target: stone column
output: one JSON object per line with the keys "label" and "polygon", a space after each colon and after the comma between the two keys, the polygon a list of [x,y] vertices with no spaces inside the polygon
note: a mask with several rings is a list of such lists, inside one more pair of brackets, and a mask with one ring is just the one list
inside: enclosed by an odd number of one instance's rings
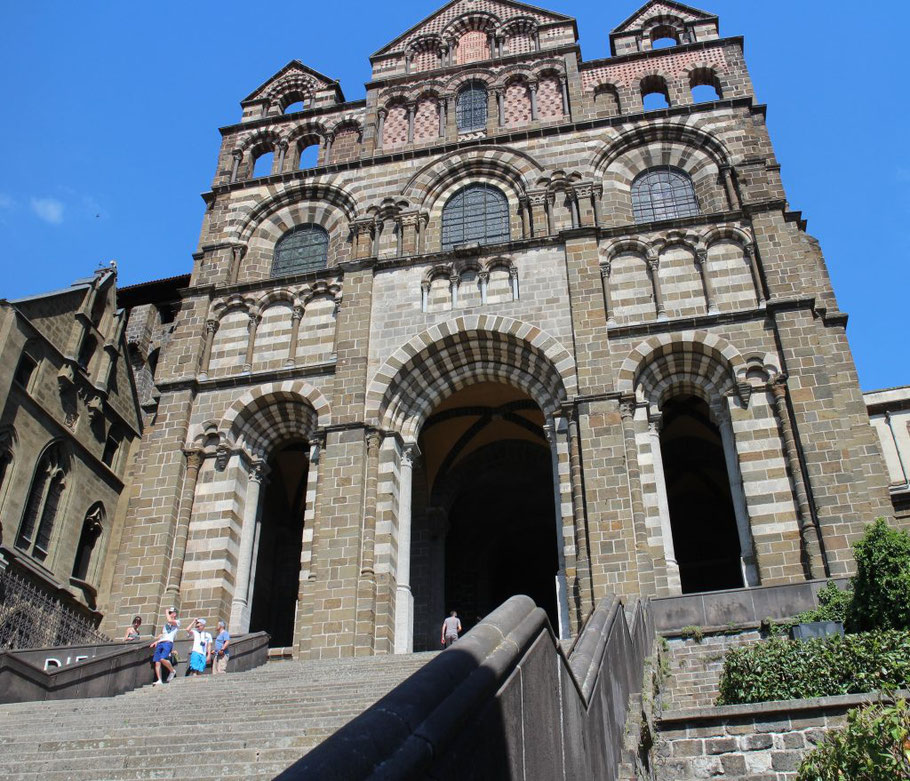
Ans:
{"label": "stone column", "polygon": [[458,307],[458,291],[460,284],[460,278],[458,274],[453,273],[449,278],[450,286],[450,295],[452,308],[454,309]]}
{"label": "stone column", "polygon": [[576,192],[573,189],[569,194],[569,201],[572,220],[572,227],[575,228],[581,227],[581,223],[580,212],[578,204],[578,197]]}
{"label": "stone column", "polygon": [[611,271],[611,261],[607,260],[600,263],[600,268],[602,291],[605,309],[607,316],[607,325],[610,326],[616,324],[611,296],[610,284],[609,279]]}
{"label": "stone column", "polygon": [[428,280],[423,280],[421,283],[421,308],[422,312],[427,312],[428,308],[428,300],[431,284]]}
{"label": "stone column", "polygon": [[566,419],[572,496],[576,559],[576,582],[573,587],[573,594],[580,605],[579,618],[583,621],[588,612],[584,607],[593,608],[593,597],[589,551],[589,540],[585,512],[578,423],[578,409],[569,408],[564,411]]}
{"label": "stone column", "polygon": [[487,135],[492,135],[496,130],[498,123],[497,91],[492,89],[487,91],[487,106],[486,129]]}
{"label": "stone column", "polygon": [[528,88],[530,100],[531,116],[531,120],[535,122],[538,118],[537,97],[537,82],[528,82]]}
{"label": "stone column", "polygon": [[351,223],[351,228],[354,234],[355,242],[355,257],[358,259],[364,259],[370,257],[373,247],[372,235],[374,231],[373,223],[372,219],[360,219]]}
{"label": "stone column", "polygon": [[720,432],[735,514],[741,553],[740,554],[744,585],[748,587],[758,586],[760,582],[756,561],[750,523],[732,425],[727,400],[720,398],[711,403],[711,411]]}
{"label": "stone column", "polygon": [[591,194],[592,208],[594,216],[594,222],[595,226],[599,226],[600,222],[600,200],[602,196],[602,185],[595,185],[592,187]]}
{"label": "stone column", "polygon": [[550,446],[551,466],[553,477],[554,502],[557,545],[557,554],[558,570],[556,576],[557,604],[559,626],[557,630],[561,639],[567,639],[571,637],[571,629],[570,622],[571,610],[568,596],[566,555],[565,546],[566,536],[561,508],[563,506],[561,480],[559,468],[559,442],[557,434],[558,422],[553,419],[548,419],[543,428],[547,440]]}
{"label": "stone column", "polygon": [[441,139],[445,139],[446,135],[446,97],[440,97],[437,102],[437,109],[439,126],[438,127],[438,137]]}
{"label": "stone column", "polygon": [[513,302],[519,300],[520,296],[519,284],[518,269],[514,266],[509,267],[509,275],[512,298]]}
{"label": "stone column", "polygon": [[249,630],[251,585],[255,543],[260,516],[260,497],[267,480],[268,468],[264,460],[256,457],[249,466],[236,571],[235,584],[231,610],[231,626],[235,632],[241,633]]}
{"label": "stone column", "polygon": [[162,599],[163,605],[179,605],[180,585],[185,559],[189,525],[195,496],[195,490],[199,471],[203,462],[204,451],[197,449],[184,450],[186,464],[169,569],[166,589]]}
{"label": "stone column", "polygon": [[732,166],[723,166],[721,170],[724,186],[728,201],[729,208],[732,210],[738,210],[742,207],[736,187]]}
{"label": "stone column", "polygon": [[560,76],[559,80],[561,89],[562,99],[562,107],[563,115],[568,118],[570,117],[569,102],[567,83],[565,76]]}
{"label": "stone column", "polygon": [[370,256],[379,258],[379,254],[381,238],[384,228],[384,219],[377,217],[374,223],[372,235],[372,244]]}
{"label": "stone column", "polygon": [[248,323],[248,340],[243,371],[248,372],[252,371],[254,349],[257,329],[260,318],[259,314],[255,312],[250,312]]}
{"label": "stone column", "polygon": [[662,413],[657,413],[648,417],[650,443],[662,540],[667,572],[668,590],[671,595],[677,595],[682,593],[681,581],[678,562],[675,553],[665,476],[663,467],[660,437],[660,432],[662,425]]}
{"label": "stone column", "polygon": [[415,111],[415,103],[409,102],[407,105],[407,111],[408,127],[407,142],[410,144],[414,142],[414,133]]}
{"label": "stone column", "polygon": [[637,574],[642,593],[653,593],[656,585],[654,580],[653,565],[648,549],[648,540],[646,520],[643,498],[634,419],[636,406],[634,398],[621,401],[620,407],[626,462],[626,470],[629,487],[635,547]]}
{"label": "stone column", "polygon": [[200,370],[199,375],[201,379],[207,379],[209,370],[209,366],[213,344],[215,334],[219,327],[219,321],[214,319],[208,319],[206,322],[205,341],[200,362]]}
{"label": "stone column", "polygon": [[417,239],[417,254],[421,255],[425,253],[425,232],[429,219],[429,215],[426,213],[421,213],[418,215],[417,226],[417,230],[418,234]]}
{"label": "stone column", "polygon": [[487,303],[487,294],[490,271],[484,270],[478,274],[480,284],[481,304],[484,305]]}
{"label": "stone column", "polygon": [[376,587],[375,564],[375,536],[377,505],[379,458],[382,436],[377,429],[367,429],[365,433],[366,454],[363,509],[363,523],[361,535],[360,568],[357,593],[355,644],[355,655],[369,655],[373,650],[373,641],[375,633],[375,607]]}
{"label": "stone column", "polygon": [[299,333],[300,325],[304,311],[304,307],[300,305],[294,305],[292,312],[292,326],[291,337],[287,357],[285,363],[285,367],[293,367],[296,362],[296,355],[299,338]]}
{"label": "stone column", "polygon": [[701,279],[706,302],[707,313],[712,313],[717,312],[717,307],[715,302],[713,284],[710,273],[707,267],[707,251],[702,249],[696,250],[695,265],[699,272]]}
{"label": "stone column", "polygon": [[380,108],[377,113],[378,117],[378,122],[376,144],[376,149],[381,150],[383,146],[384,123],[387,111],[383,108]]}
{"label": "stone column", "polygon": [[786,398],[786,377],[780,374],[771,384],[773,406],[779,429],[796,500],[804,566],[808,578],[821,578],[827,575],[826,563],[822,556],[818,530],[815,525],[804,480],[802,465],[789,414]]}
{"label": "stone column", "polygon": [[647,263],[653,291],[656,313],[658,319],[666,319],[666,314],[661,289],[659,274],[659,260],[656,258],[648,258]]}
{"label": "stone column", "polygon": [[328,133],[325,137],[324,144],[323,165],[327,165],[330,163],[332,147],[334,139],[334,133]]}
{"label": "stone column", "polygon": [[288,145],[287,141],[282,141],[278,146],[278,155],[276,156],[275,163],[273,170],[273,174],[283,173],[284,171],[286,156]]}
{"label": "stone column", "polygon": [[504,96],[500,89],[495,90],[497,105],[498,127],[505,127]]}
{"label": "stone column", "polygon": [[230,178],[230,182],[232,183],[237,181],[239,172],[239,167],[243,157],[243,151],[239,149],[235,149],[232,153],[233,160],[232,163],[232,168]]}
{"label": "stone column", "polygon": [[530,206],[526,196],[521,196],[519,199],[519,209],[522,225],[522,238],[529,238],[531,234],[530,217]]}
{"label": "stone column", "polygon": [[528,194],[531,217],[531,226],[534,237],[542,236],[546,236],[548,228],[547,224],[546,205],[546,193],[542,192],[536,192]]}
{"label": "stone column", "polygon": [[749,264],[752,280],[754,285],[757,303],[759,307],[764,307],[766,304],[756,253],[756,249],[754,243],[748,243],[743,248]]}
{"label": "stone column", "polygon": [[394,650],[396,654],[409,653],[413,652],[413,596],[410,585],[412,475],[413,463],[418,454],[416,443],[404,446],[400,458],[398,517],[398,547],[396,579],[395,632]]}
{"label": "stone column", "polygon": [[229,275],[229,284],[235,284],[239,276],[241,262],[246,250],[245,245],[234,245],[231,249],[232,254]]}

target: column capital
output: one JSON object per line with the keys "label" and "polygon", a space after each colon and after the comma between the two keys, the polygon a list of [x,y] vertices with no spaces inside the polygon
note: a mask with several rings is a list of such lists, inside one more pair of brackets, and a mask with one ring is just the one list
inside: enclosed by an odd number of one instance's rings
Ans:
{"label": "column capital", "polygon": [[635,412],[637,405],[636,400],[632,397],[620,399],[619,409],[622,420],[628,421],[634,418]]}
{"label": "column capital", "polygon": [[611,266],[612,264],[611,260],[605,260],[600,262],[600,273],[602,278],[608,278],[611,272]]}
{"label": "column capital", "polygon": [[249,481],[259,483],[261,486],[266,481],[270,470],[265,460],[256,456],[248,466],[247,471]]}
{"label": "column capital", "polygon": [[415,443],[411,443],[403,446],[401,453],[401,465],[406,465],[412,468],[420,456],[420,451],[418,445]]}
{"label": "column capital", "polygon": [[196,472],[200,469],[205,456],[204,451],[199,448],[186,448],[183,450],[186,460],[187,469]]}
{"label": "column capital", "polygon": [[367,450],[369,455],[375,455],[378,451],[381,445],[383,437],[383,432],[377,428],[367,427],[365,430],[365,439]]}
{"label": "column capital", "polygon": [[207,333],[213,335],[216,333],[219,328],[220,322],[216,319],[207,319],[205,328]]}
{"label": "column capital", "polygon": [[707,261],[707,249],[697,249],[695,253],[695,261],[700,265],[704,265]]}
{"label": "column capital", "polygon": [[236,149],[232,150],[232,157],[236,160],[241,160],[244,154],[243,150],[241,149]]}
{"label": "column capital", "polygon": [[770,388],[776,399],[783,399],[786,394],[787,382],[788,376],[783,373],[779,373],[772,378],[770,382]]}
{"label": "column capital", "polygon": [[304,306],[301,304],[295,304],[292,309],[292,320],[298,321],[302,319],[304,312]]}
{"label": "column capital", "polygon": [[752,242],[747,242],[743,244],[743,250],[746,255],[751,258],[755,253],[755,244]]}

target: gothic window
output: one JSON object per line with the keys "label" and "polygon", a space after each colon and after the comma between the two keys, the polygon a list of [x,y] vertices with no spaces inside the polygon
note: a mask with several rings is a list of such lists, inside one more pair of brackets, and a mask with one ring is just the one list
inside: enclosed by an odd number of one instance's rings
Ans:
{"label": "gothic window", "polygon": [[23,353],[20,359],[15,372],[14,377],[15,382],[27,390],[29,387],[31,379],[37,366],[36,362],[30,355]]}
{"label": "gothic window", "polygon": [[458,95],[456,105],[457,128],[459,132],[467,132],[485,129],[487,120],[487,92],[485,87],[478,83],[471,83],[463,88]]}
{"label": "gothic window", "polygon": [[645,171],[634,180],[631,191],[634,220],[639,223],[699,215],[699,208],[691,180],[685,172],[671,166],[663,166]]}
{"label": "gothic window", "polygon": [[460,190],[450,198],[443,208],[442,215],[442,250],[449,249],[457,245],[469,243],[492,244],[509,241],[509,222],[508,203],[506,197],[499,189],[487,184],[472,184]]}
{"label": "gothic window", "polygon": [[276,245],[270,277],[277,277],[314,271],[326,268],[329,237],[327,232],[320,226],[309,224],[291,230],[282,237]]}
{"label": "gothic window", "polygon": [[53,530],[58,514],[65,485],[65,458],[60,445],[53,445],[44,452],[37,465],[16,541],[16,547],[32,553],[35,557],[43,560],[48,554]]}
{"label": "gothic window", "polygon": [[86,582],[93,552],[96,544],[102,535],[105,516],[102,503],[97,503],[91,507],[84,520],[71,575],[75,579]]}
{"label": "gothic window", "polygon": [[116,471],[116,467],[117,455],[119,451],[122,439],[122,435],[118,429],[112,428],[106,440],[102,456],[103,463],[112,469]]}

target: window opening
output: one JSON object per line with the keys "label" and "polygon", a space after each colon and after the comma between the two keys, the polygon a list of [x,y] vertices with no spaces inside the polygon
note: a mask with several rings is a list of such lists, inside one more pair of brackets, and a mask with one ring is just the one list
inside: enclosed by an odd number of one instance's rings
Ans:
{"label": "window opening", "polygon": [[287,275],[304,273],[326,268],[329,234],[318,225],[305,225],[294,229],[283,236],[276,245],[271,274],[273,278]]}
{"label": "window opening", "polygon": [[316,167],[318,163],[319,144],[311,144],[300,148],[301,149],[298,169],[302,170]]}
{"label": "window opening", "polygon": [[300,100],[294,102],[290,104],[284,109],[283,113],[286,114],[297,113],[295,112],[303,111],[306,107],[305,101]]}
{"label": "window opening", "polygon": [[20,358],[14,377],[15,382],[24,388],[28,389],[30,381],[37,366],[36,362],[32,357],[27,354],[23,354]]}
{"label": "window opening", "polygon": [[253,177],[256,178],[268,176],[271,174],[274,156],[273,152],[269,151],[270,152],[265,152],[257,157],[254,164]]}
{"label": "window opening", "polygon": [[96,504],[89,512],[84,520],[71,575],[75,579],[86,582],[93,552],[96,544],[103,532],[104,511],[102,505]]}
{"label": "window opening", "polygon": [[485,129],[487,120],[487,91],[483,85],[473,83],[462,89],[458,96],[456,107],[457,126],[459,132],[467,132]]}
{"label": "window opening", "polygon": [[509,241],[509,223],[508,202],[505,195],[498,188],[485,184],[474,184],[461,189],[452,196],[443,208],[442,219],[442,250],[449,249],[457,245],[470,243],[491,244]]}
{"label": "window opening", "polygon": [[632,184],[632,201],[634,221],[637,223],[699,215],[699,209],[691,179],[684,171],[668,166],[648,170],[639,175]]}

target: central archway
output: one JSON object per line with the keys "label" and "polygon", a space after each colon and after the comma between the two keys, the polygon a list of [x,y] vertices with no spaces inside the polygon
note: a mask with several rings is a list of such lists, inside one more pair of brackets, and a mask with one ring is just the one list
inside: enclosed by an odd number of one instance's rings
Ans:
{"label": "central archway", "polygon": [[423,425],[418,442],[423,458],[414,475],[412,508],[414,528],[411,552],[411,584],[415,602],[414,650],[435,650],[439,645],[439,623],[450,610],[457,610],[466,631],[508,598],[519,593],[528,595],[547,612],[553,626],[558,628],[559,519],[556,514],[551,454],[543,429],[545,421],[541,409],[524,393],[504,383],[480,382],[460,390],[438,405]]}
{"label": "central archway", "polygon": [[[550,590],[510,577],[498,585],[491,577],[479,584],[484,597],[471,597],[472,610],[479,616],[499,594],[533,591],[555,619],[559,636],[569,638],[572,626],[581,626],[586,608],[576,599],[570,607],[566,580],[572,574],[571,594],[590,592],[589,576],[576,569],[577,534],[568,461],[568,432],[562,409],[578,390],[573,357],[557,339],[531,324],[499,316],[471,315],[436,324],[389,355],[370,381],[366,398],[367,421],[395,437],[387,437],[390,468],[380,479],[379,500],[389,508],[390,532],[384,540],[377,538],[378,568],[392,576],[390,627],[395,653],[409,653],[416,643],[429,645],[445,610],[446,593],[446,581],[437,579],[429,597],[425,570],[432,566],[445,573],[445,542],[453,510],[456,518],[486,517],[492,501],[479,504],[472,495],[450,496],[446,504],[437,497],[444,483],[471,481],[465,442],[469,442],[474,464],[481,458],[502,459],[508,449],[522,448],[527,463],[550,464],[550,470],[535,472],[534,490],[546,485],[550,503],[548,542],[541,542],[545,564],[526,567],[552,583]],[[435,415],[453,416],[452,408],[473,406],[493,408],[461,423],[463,430],[449,433],[439,448],[429,444]],[[523,479],[510,463],[498,472],[501,485],[511,485],[507,495],[521,495]],[[521,535],[505,534],[498,545],[498,568],[515,559],[515,542]],[[465,551],[474,539],[464,522],[451,541],[453,549]],[[412,545],[429,545],[428,540],[443,541],[422,559],[412,556]],[[485,415],[497,425],[484,424],[485,433],[475,437],[474,424]],[[450,591],[470,578],[450,574]],[[533,411],[534,419],[505,421],[506,414],[525,418]],[[445,461],[444,479],[437,484],[437,472]],[[474,477],[474,486],[484,485],[486,474]],[[526,413],[508,406],[514,403],[526,407]],[[556,553],[556,571],[551,570],[553,549]],[[431,456],[415,458],[426,447]],[[415,622],[415,605],[422,617]],[[530,560],[531,552],[519,553]]]}

